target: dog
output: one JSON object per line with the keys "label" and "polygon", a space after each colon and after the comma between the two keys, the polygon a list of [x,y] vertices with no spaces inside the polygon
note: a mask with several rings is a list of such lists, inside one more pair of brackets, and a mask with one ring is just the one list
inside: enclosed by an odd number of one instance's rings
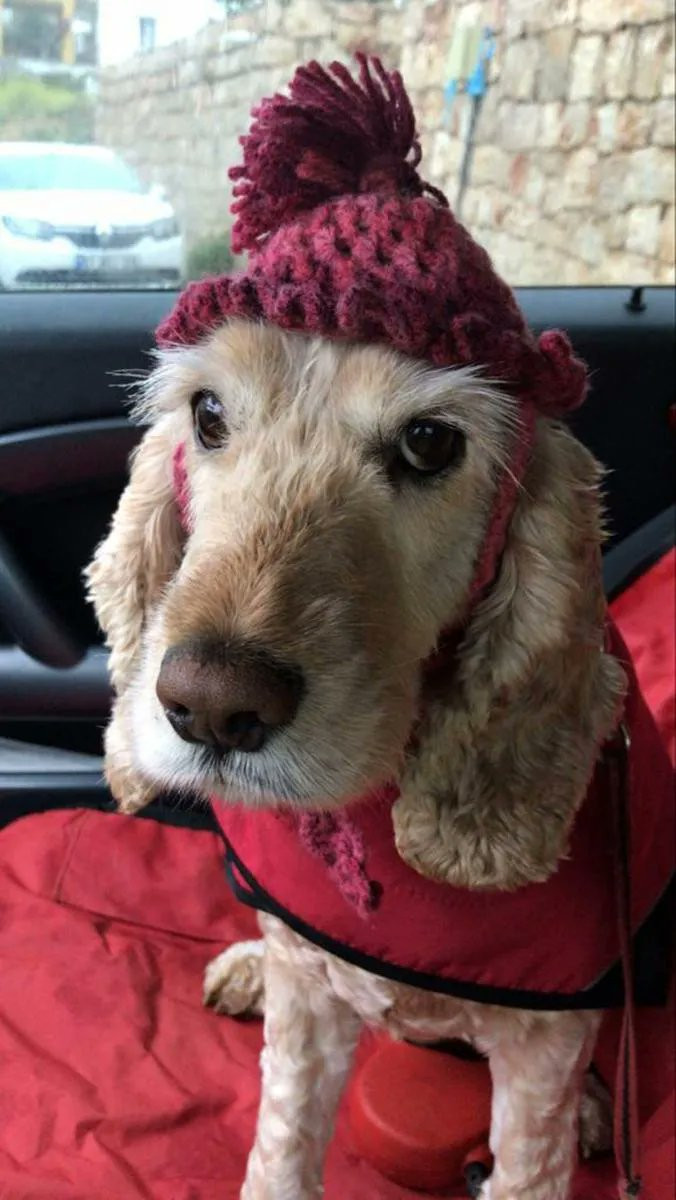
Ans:
{"label": "dog", "polygon": [[[481,1194],[484,1200],[568,1200],[579,1138],[585,1153],[609,1145],[608,1098],[587,1074],[605,1005],[577,1002],[519,1003],[524,983],[483,986],[485,962],[462,987],[440,968],[423,974],[409,953],[407,969],[373,965],[392,891],[382,881],[404,871],[398,914],[413,921],[418,882],[425,913],[461,894],[486,905],[513,903],[559,930],[556,955],[575,957],[575,932],[547,903],[578,851],[571,849],[601,748],[620,723],[631,678],[625,661],[609,647],[600,566],[603,527],[599,465],[558,419],[537,366],[532,406],[471,347],[462,362],[403,346],[370,314],[362,336],[350,309],[347,337],[324,334],[325,307],[287,298],[283,315],[271,307],[292,278],[284,246],[271,237],[247,280],[193,285],[140,392],[136,415],[147,426],[109,533],[87,571],[88,589],[109,646],[115,706],[106,735],[106,778],[122,811],[135,812],[163,788],[212,799],[233,852],[230,867],[236,889],[259,886],[261,939],[232,946],[206,968],[204,1000],[225,1015],[264,1014],[263,1088],[257,1131],[242,1192],[242,1200],[308,1200],[321,1194],[324,1152],[361,1028],[365,1025],[420,1042],[462,1037],[488,1058],[493,1081],[491,1144],[495,1167]],[[283,873],[310,909],[325,892],[343,924],[343,945],[363,937],[368,954],[312,934],[307,912],[292,920],[278,894]],[[298,847],[296,867],[261,881],[238,850],[238,828],[279,846]],[[379,104],[403,111],[398,79],[362,59],[362,104],[374,104],[374,77],[382,83]],[[523,341],[529,364],[551,355],[565,411],[564,371],[580,374],[564,343]],[[358,208],[382,216],[383,158],[367,172],[361,157]],[[451,221],[436,193],[430,200],[406,173],[403,204]],[[380,852],[350,813],[376,812],[389,844]],[[266,101],[252,136],[281,116],[297,121],[302,95],[292,108]],[[333,79],[313,64],[305,77],[332,97],[348,84],[336,66]],[[452,916],[415,927],[417,940],[436,939],[454,935]],[[261,183],[259,177],[251,228],[260,242]],[[282,262],[274,289],[259,281]],[[593,926],[597,906],[592,896],[582,904]],[[327,216],[323,209],[316,237],[326,240]],[[184,337],[188,312],[199,336]]]}

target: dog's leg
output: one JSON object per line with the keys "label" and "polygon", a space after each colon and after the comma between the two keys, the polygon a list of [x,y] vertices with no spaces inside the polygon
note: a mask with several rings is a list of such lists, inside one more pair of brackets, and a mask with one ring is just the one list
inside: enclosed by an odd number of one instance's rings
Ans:
{"label": "dog's leg", "polygon": [[270,920],[266,925],[266,948],[264,960],[265,1010],[265,1043],[261,1059],[262,1091],[256,1137],[249,1159],[241,1200],[314,1200],[322,1194],[323,1161],[338,1104],[359,1034],[360,1022],[353,1010],[333,992],[322,966],[321,956],[294,934]]}
{"label": "dog's leg", "polygon": [[509,1023],[488,1050],[493,1086],[491,1146],[495,1161],[492,1175],[481,1193],[482,1200],[569,1200],[577,1144],[578,1120],[584,1073],[590,1061],[600,1021],[599,1014],[592,1012],[528,1014],[528,1021],[519,1028]]}
{"label": "dog's leg", "polygon": [[612,1100],[607,1087],[592,1071],[588,1071],[585,1078],[580,1107],[579,1147],[582,1158],[588,1158],[596,1154],[608,1152],[613,1146],[613,1111]]}

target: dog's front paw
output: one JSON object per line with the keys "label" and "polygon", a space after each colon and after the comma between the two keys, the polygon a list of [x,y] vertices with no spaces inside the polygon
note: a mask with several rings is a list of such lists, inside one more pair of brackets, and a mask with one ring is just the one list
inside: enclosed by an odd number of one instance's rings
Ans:
{"label": "dog's front paw", "polygon": [[611,1097],[606,1085],[590,1070],[586,1076],[580,1104],[579,1127],[579,1144],[581,1156],[586,1159],[600,1153],[605,1153],[611,1149],[613,1138],[613,1113]]}
{"label": "dog's front paw", "polygon": [[233,1016],[261,1016],[263,1012],[264,985],[263,980],[263,962],[264,942],[263,938],[235,943],[210,962],[205,970],[203,997],[204,1005],[214,1008],[216,1012]]}

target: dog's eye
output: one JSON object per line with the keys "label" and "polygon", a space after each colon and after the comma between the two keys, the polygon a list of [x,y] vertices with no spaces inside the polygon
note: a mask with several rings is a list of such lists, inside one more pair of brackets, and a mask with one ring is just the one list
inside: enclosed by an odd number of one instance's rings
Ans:
{"label": "dog's eye", "polygon": [[193,395],[191,403],[192,407],[194,426],[197,439],[205,449],[214,449],[222,446],[227,436],[227,429],[223,406],[214,392],[205,389],[197,392]]}
{"label": "dog's eye", "polygon": [[464,454],[465,446],[465,438],[462,432],[449,424],[429,418],[417,418],[409,423],[403,431],[398,442],[398,453],[399,465],[407,470],[426,475],[436,474],[460,462]]}

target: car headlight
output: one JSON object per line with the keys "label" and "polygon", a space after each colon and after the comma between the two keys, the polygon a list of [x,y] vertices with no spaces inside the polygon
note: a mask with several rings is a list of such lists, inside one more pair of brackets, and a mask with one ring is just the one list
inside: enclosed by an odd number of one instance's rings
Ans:
{"label": "car headlight", "polygon": [[155,221],[151,226],[151,232],[153,237],[158,240],[165,240],[178,235],[179,231],[178,223],[175,217],[169,217]]}
{"label": "car headlight", "polygon": [[7,216],[2,216],[2,221],[6,229],[14,235],[39,240],[50,240],[54,235],[54,227],[48,223],[34,218],[19,218]]}

